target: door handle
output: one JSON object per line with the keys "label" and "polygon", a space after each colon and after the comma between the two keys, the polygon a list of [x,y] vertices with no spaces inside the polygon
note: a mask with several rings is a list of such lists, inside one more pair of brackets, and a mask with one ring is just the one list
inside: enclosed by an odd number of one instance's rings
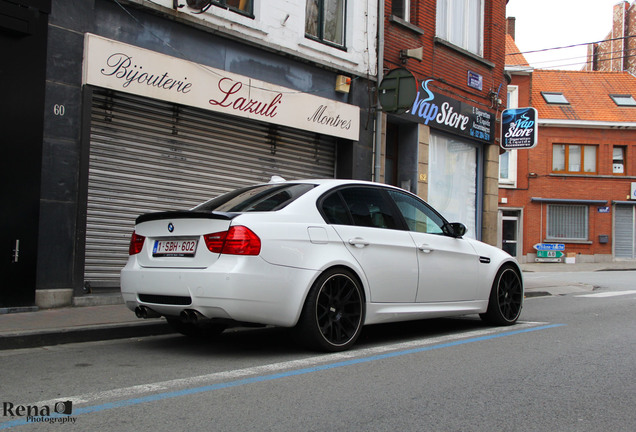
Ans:
{"label": "door handle", "polygon": [[362,248],[369,245],[369,242],[360,237],[356,237],[348,240],[348,243],[358,248]]}
{"label": "door handle", "polygon": [[422,245],[417,248],[422,252],[427,254],[432,252],[433,250],[429,245],[425,244]]}

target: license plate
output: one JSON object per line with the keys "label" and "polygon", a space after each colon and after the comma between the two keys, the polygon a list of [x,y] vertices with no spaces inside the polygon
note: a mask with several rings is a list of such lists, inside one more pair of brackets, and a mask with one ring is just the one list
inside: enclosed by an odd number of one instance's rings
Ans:
{"label": "license plate", "polygon": [[195,239],[181,239],[179,240],[159,240],[155,241],[153,249],[153,257],[194,257],[198,241]]}

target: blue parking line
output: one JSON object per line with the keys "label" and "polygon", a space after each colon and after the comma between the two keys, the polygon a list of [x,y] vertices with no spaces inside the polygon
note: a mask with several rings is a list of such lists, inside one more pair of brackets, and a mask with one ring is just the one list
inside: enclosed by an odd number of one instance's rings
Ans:
{"label": "blue parking line", "polygon": [[[478,342],[514,335],[543,330],[564,326],[566,324],[552,324],[477,337],[433,345],[380,354],[362,358],[348,360],[267,375],[253,377],[176,391],[172,391],[97,405],[74,409],[72,415],[74,417],[79,415],[126,407],[178,397],[191,395],[274,380],[364,363],[407,355]],[[30,424],[24,417],[23,418],[0,424],[0,429],[6,429],[21,425]],[[62,415],[51,415],[51,417],[66,417]]]}

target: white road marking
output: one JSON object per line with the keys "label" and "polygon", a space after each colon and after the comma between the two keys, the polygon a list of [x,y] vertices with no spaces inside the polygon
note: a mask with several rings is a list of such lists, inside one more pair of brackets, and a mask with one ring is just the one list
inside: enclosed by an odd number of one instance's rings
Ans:
{"label": "white road marking", "polygon": [[[219,372],[203,375],[145,384],[97,392],[88,393],[72,396],[60,396],[54,399],[36,402],[27,405],[50,406],[61,400],[71,400],[74,405],[83,405],[100,401],[118,399],[169,390],[202,386],[215,382],[220,382],[243,377],[265,375],[287,370],[306,368],[328,363],[337,362],[354,358],[363,358],[393,351],[399,351],[451,342],[459,340],[487,336],[511,330],[510,327],[499,327],[429,338],[394,344],[330,354],[326,354],[302,359],[257,366],[241,369]],[[540,322],[521,322],[513,327],[516,331],[548,324]]]}
{"label": "white road marking", "polygon": [[603,292],[590,294],[580,295],[574,296],[576,297],[589,298],[602,298],[620,296],[627,295],[636,294],[636,290],[627,290],[625,291],[621,291]]}

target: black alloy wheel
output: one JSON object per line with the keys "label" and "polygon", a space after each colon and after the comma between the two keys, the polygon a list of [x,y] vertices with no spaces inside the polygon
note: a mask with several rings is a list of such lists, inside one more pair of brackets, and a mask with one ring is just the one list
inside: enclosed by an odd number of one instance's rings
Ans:
{"label": "black alloy wheel", "polygon": [[350,271],[343,269],[332,269],[322,274],[313,285],[309,293],[297,328],[303,341],[311,347],[332,352],[345,350],[354,344],[360,333],[364,320],[364,299],[362,289],[357,279]]}
{"label": "black alloy wheel", "polygon": [[521,278],[517,270],[508,265],[500,269],[495,279],[491,290],[487,312],[480,315],[483,320],[494,325],[513,325],[518,319],[521,312],[523,300],[523,286]]}

